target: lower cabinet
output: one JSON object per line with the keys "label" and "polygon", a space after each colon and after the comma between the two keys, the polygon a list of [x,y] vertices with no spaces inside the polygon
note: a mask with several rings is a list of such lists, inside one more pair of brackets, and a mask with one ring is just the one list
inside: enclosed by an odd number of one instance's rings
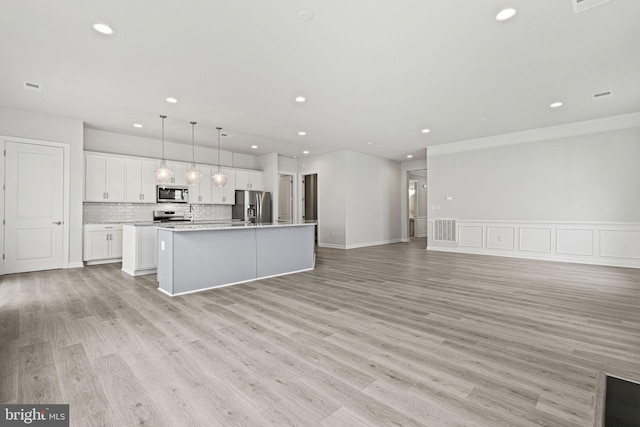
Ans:
{"label": "lower cabinet", "polygon": [[83,261],[90,263],[99,263],[118,262],[122,259],[123,249],[123,236],[122,225],[118,224],[92,224],[83,226]]}
{"label": "lower cabinet", "polygon": [[123,225],[123,249],[122,270],[128,274],[134,276],[149,274],[154,274],[156,271],[156,241],[157,227],[153,226],[145,226]]}

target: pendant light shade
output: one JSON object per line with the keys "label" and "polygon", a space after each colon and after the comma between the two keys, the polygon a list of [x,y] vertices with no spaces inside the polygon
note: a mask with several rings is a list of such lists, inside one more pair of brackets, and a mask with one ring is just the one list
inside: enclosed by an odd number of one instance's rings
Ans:
{"label": "pendant light shade", "polygon": [[223,186],[226,184],[227,180],[227,176],[222,173],[220,169],[220,137],[222,128],[221,127],[217,127],[218,133],[218,166],[217,173],[212,176],[212,180],[215,185],[219,187]]}
{"label": "pendant light shade", "polygon": [[159,115],[162,120],[162,156],[161,163],[160,167],[156,171],[156,176],[158,184],[169,184],[174,173],[167,167],[164,152],[164,121],[167,116],[165,115]]}
{"label": "pendant light shade", "polygon": [[190,169],[186,172],[185,176],[186,182],[190,185],[194,185],[198,184],[201,180],[202,174],[196,169],[194,147],[195,147],[194,138],[194,129],[196,122],[193,121],[189,123],[192,125],[192,163]]}

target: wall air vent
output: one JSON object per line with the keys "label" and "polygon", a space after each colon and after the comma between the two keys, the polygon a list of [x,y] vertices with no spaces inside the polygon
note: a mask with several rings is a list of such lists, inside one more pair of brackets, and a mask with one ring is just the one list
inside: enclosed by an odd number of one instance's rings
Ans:
{"label": "wall air vent", "polygon": [[41,92],[41,85],[36,83],[30,82],[26,82],[26,80],[23,84],[23,88],[26,90]]}
{"label": "wall air vent", "polygon": [[434,241],[449,242],[456,242],[456,219],[434,219],[434,223],[433,238]]}
{"label": "wall air vent", "polygon": [[573,4],[574,12],[579,13],[591,8],[604,4],[609,2],[611,0],[572,0]]}
{"label": "wall air vent", "polygon": [[593,94],[592,97],[594,100],[598,100],[607,98],[611,98],[613,96],[613,92],[611,91],[603,91],[605,92],[601,92]]}

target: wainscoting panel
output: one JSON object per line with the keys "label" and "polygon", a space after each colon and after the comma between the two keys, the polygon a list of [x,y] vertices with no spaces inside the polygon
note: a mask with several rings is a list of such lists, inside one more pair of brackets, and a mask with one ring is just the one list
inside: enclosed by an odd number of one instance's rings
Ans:
{"label": "wainscoting panel", "polygon": [[557,253],[561,254],[576,255],[582,255],[593,256],[594,238],[594,233],[593,229],[583,229],[561,228],[557,228]]}
{"label": "wainscoting panel", "polygon": [[428,219],[427,250],[480,254],[570,262],[640,268],[640,223],[631,223],[524,221],[503,221],[457,220],[457,242],[441,242],[432,240],[433,220]]}
{"label": "wainscoting panel", "polygon": [[482,226],[459,226],[459,247],[484,248],[484,230]]}
{"label": "wainscoting panel", "polygon": [[526,227],[519,227],[519,251],[551,253],[552,237],[552,229],[549,227],[542,228]]}
{"label": "wainscoting panel", "polygon": [[515,250],[515,241],[516,227],[487,227],[487,249]]}
{"label": "wainscoting panel", "polygon": [[619,258],[640,259],[640,231],[628,230],[600,230],[600,255],[603,256]]}

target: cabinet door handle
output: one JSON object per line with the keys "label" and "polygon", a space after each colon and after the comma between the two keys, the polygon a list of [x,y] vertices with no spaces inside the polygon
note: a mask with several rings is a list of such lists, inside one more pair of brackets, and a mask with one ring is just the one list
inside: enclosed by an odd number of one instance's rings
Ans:
{"label": "cabinet door handle", "polygon": [[110,198],[109,197],[109,193],[107,191],[106,195],[106,199]]}
{"label": "cabinet door handle", "polygon": [[62,223],[61,221],[55,221],[57,222],[52,222],[52,224],[59,225],[63,224]]}
{"label": "cabinet door handle", "polygon": [[222,201],[225,202],[226,202],[226,198],[227,197],[223,196]]}

